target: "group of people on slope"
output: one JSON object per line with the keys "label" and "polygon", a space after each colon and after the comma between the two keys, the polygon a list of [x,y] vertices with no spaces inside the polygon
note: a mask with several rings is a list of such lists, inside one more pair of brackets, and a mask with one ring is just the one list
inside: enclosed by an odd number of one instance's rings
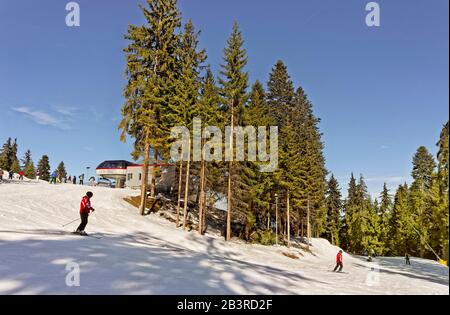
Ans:
{"label": "group of people on slope", "polygon": [[[14,172],[11,170],[9,170],[8,173],[8,180],[13,180],[14,178]],[[18,174],[18,179],[23,181],[25,174],[23,171],[19,171]],[[4,170],[0,168],[0,182],[3,182],[3,178],[5,174]]]}
{"label": "group of people on slope", "polygon": [[[77,178],[75,175],[67,177],[62,177],[62,174],[61,174],[56,170],[52,172],[49,183],[51,184],[62,183],[68,183],[77,184]],[[78,176],[78,182],[80,185],[84,185],[84,174],[82,174]]]}
{"label": "group of people on slope", "polygon": [[[341,250],[340,249],[336,256],[336,265],[333,271],[334,272],[339,271],[337,272],[341,272],[343,268],[343,251]],[[405,256],[405,264],[407,265],[411,265],[410,257],[408,253],[406,253]],[[375,257],[375,253],[374,253],[373,249],[371,249],[368,261],[370,262],[372,261],[372,257]]]}

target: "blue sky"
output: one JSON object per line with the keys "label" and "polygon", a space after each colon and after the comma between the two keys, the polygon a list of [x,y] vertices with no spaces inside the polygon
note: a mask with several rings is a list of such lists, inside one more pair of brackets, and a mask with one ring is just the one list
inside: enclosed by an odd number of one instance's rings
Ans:
{"label": "blue sky", "polygon": [[[415,0],[377,1],[381,9],[381,27],[369,29],[365,23],[365,5],[370,1],[310,0],[179,0],[183,17],[192,19],[197,28],[202,30],[201,45],[206,48],[214,71],[218,70],[224,46],[234,20],[240,23],[249,57],[248,69],[251,81],[258,79],[266,83],[273,63],[282,58],[287,65],[294,83],[305,89],[314,105],[316,114],[320,117],[328,169],[340,180],[341,187],[346,188],[350,173],[364,174],[371,192],[378,194],[385,180],[392,189],[409,178],[412,156],[418,146],[425,145],[434,153],[441,127],[448,119],[449,85],[448,0]],[[70,28],[65,25],[66,0],[16,1],[0,0],[0,143],[9,136],[18,138],[20,154],[31,148],[35,161],[44,153],[48,153],[53,168],[63,159],[70,173],[79,175],[88,166],[94,168],[104,159],[130,159],[130,144],[120,143],[117,129],[122,103],[125,64],[122,50],[126,45],[123,35],[129,24],[141,24],[143,20],[137,5],[144,0],[78,0],[81,10],[81,27]]]}

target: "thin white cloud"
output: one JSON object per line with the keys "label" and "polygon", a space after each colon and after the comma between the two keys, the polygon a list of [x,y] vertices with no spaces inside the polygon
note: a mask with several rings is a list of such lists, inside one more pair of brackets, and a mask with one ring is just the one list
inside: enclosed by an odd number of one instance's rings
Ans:
{"label": "thin white cloud", "polygon": [[76,115],[77,114],[79,109],[76,107],[69,107],[57,106],[59,107],[55,107],[55,111],[60,114],[66,116],[72,117]]}
{"label": "thin white cloud", "polygon": [[91,106],[89,108],[89,112],[91,113],[91,117],[93,118],[95,122],[99,122],[103,117],[103,116],[95,107]]}
{"label": "thin white cloud", "polygon": [[90,147],[86,147],[88,146],[84,147],[83,146],[83,150],[90,152],[94,151],[94,148]]}
{"label": "thin white cloud", "polygon": [[380,147],[382,150],[386,150],[389,149],[389,146],[385,145],[381,145]]}
{"label": "thin white cloud", "polygon": [[36,123],[40,125],[50,126],[65,130],[71,129],[71,128],[64,119],[53,114],[40,110],[35,110],[28,107],[13,107],[12,110],[19,113],[23,114],[26,118],[30,119]]}

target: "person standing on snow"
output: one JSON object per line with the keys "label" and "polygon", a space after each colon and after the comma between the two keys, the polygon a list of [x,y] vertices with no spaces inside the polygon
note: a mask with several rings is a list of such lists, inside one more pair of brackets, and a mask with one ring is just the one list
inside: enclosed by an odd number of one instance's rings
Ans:
{"label": "person standing on snow", "polygon": [[51,177],[50,184],[54,183],[55,184],[56,184],[56,180],[57,176],[58,175],[56,170],[52,172]]}
{"label": "person standing on snow", "polygon": [[3,182],[3,175],[4,173],[2,169],[0,167],[0,182]]}
{"label": "person standing on snow", "polygon": [[[334,272],[336,272],[338,270],[338,272],[341,272],[343,268],[343,259],[342,255],[343,251],[341,250],[340,249],[336,257],[336,265],[333,271]],[[339,268],[339,270],[337,269]]]}
{"label": "person standing on snow", "polygon": [[80,214],[81,222],[75,233],[82,235],[87,235],[85,231],[84,231],[86,226],[88,223],[88,218],[90,211],[94,212],[95,210],[91,205],[90,200],[93,196],[92,192],[88,191],[84,197],[82,198],[80,206]]}
{"label": "person standing on snow", "polygon": [[84,174],[81,174],[79,177],[79,185],[84,185]]}
{"label": "person standing on snow", "polygon": [[411,265],[410,258],[407,252],[405,255],[405,264],[407,265]]}

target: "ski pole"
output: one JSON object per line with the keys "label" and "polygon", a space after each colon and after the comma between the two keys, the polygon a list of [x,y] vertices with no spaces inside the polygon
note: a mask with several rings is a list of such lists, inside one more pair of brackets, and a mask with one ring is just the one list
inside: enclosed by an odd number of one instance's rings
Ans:
{"label": "ski pole", "polygon": [[64,227],[73,223],[74,223],[74,222],[79,220],[79,218],[76,219],[66,224],[62,225]]}

